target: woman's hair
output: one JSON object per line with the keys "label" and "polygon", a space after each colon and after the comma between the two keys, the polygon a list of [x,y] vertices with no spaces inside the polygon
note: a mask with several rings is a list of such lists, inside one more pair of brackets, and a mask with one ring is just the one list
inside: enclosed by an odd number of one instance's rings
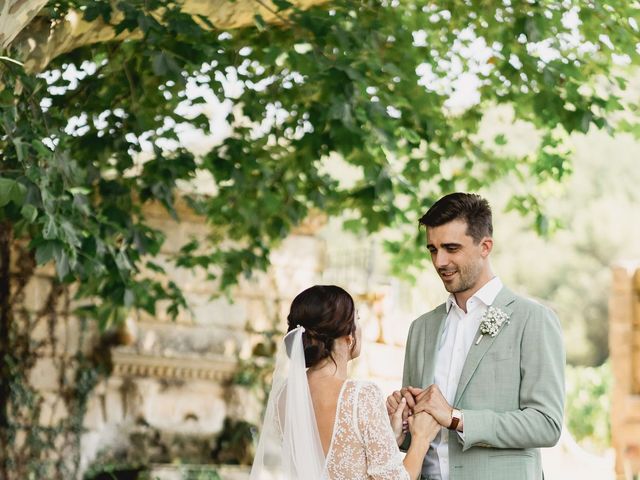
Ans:
{"label": "woman's hair", "polygon": [[288,331],[295,329],[298,325],[304,327],[306,332],[302,335],[306,366],[313,367],[326,358],[330,358],[335,363],[332,354],[335,339],[349,335],[354,335],[354,342],[356,329],[355,318],[355,308],[353,299],[344,289],[333,285],[316,285],[303,291],[295,297],[291,305],[288,317]]}

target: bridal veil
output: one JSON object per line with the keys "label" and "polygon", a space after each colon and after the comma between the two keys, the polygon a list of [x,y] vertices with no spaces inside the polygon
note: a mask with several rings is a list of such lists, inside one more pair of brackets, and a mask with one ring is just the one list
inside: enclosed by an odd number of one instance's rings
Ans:
{"label": "bridal veil", "polygon": [[318,430],[306,373],[304,350],[302,338],[304,327],[298,326],[286,335],[277,355],[271,391],[269,396],[262,429],[249,480],[327,480],[325,458]]}

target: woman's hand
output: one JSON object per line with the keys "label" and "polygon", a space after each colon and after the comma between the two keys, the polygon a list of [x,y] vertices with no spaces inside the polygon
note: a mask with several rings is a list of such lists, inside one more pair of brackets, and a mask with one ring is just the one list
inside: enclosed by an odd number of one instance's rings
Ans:
{"label": "woman's hand", "polygon": [[442,427],[440,425],[430,414],[423,411],[421,411],[409,417],[408,422],[409,429],[412,435],[412,439],[417,438],[423,439],[429,443],[431,443]]}
{"label": "woman's hand", "polygon": [[390,418],[391,425],[398,445],[402,444],[405,438],[408,429],[407,422],[403,420],[403,413],[406,407],[407,409],[406,400],[402,398],[395,410],[391,413]]}

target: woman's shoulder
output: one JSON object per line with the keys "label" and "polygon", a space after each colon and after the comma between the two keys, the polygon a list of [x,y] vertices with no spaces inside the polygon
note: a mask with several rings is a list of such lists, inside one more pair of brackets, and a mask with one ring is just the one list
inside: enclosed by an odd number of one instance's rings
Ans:
{"label": "woman's shoulder", "polygon": [[387,417],[382,413],[386,411],[384,403],[385,401],[382,390],[375,382],[364,380],[350,380],[350,387],[352,389],[351,396],[353,403],[353,417],[357,420],[360,429],[369,428],[367,427],[372,421],[375,425],[381,418]]}
{"label": "woman's shoulder", "polygon": [[359,400],[361,401],[365,399],[373,400],[374,399],[383,398],[383,394],[381,389],[375,382],[367,380],[353,380],[348,380],[350,388],[356,393]]}

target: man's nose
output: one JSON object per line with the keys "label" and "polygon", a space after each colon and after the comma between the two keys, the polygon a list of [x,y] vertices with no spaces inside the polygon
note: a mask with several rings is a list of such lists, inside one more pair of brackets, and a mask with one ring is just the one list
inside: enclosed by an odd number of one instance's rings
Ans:
{"label": "man's nose", "polygon": [[436,252],[438,253],[434,255],[434,264],[436,268],[438,268],[445,267],[449,262],[449,258],[446,252]]}

